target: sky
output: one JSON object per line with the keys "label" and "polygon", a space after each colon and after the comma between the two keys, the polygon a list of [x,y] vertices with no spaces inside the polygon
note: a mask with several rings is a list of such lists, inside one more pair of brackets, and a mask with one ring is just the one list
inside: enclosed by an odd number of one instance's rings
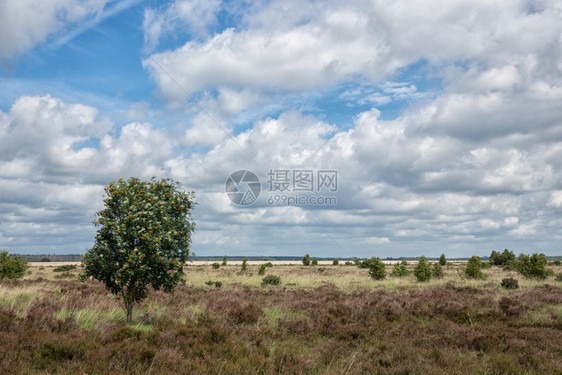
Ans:
{"label": "sky", "polygon": [[417,1],[395,0],[281,0],[259,1],[182,0],[162,1],[124,0],[1,0],[0,11],[0,247],[16,254],[82,253],[93,246],[96,229],[92,222],[103,205],[104,186],[120,178],[169,178],[181,183],[185,190],[195,192],[193,251],[200,256],[242,255],[344,257],[388,257],[489,255],[492,249],[562,255],[562,1],[438,0]]}

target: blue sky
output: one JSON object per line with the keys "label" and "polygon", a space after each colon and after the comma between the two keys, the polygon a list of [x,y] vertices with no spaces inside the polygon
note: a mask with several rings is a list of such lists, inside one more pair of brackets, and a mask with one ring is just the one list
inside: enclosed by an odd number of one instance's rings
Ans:
{"label": "blue sky", "polygon": [[[91,223],[102,202],[104,185],[123,176],[174,178],[197,195],[193,249],[199,255],[281,255],[348,256],[487,255],[494,249],[560,254],[562,211],[562,21],[561,5],[555,1],[453,1],[449,2],[375,1],[201,1],[7,0],[0,8],[0,247],[18,253],[80,253],[92,246],[95,230]],[[298,171],[338,171],[338,189],[334,192],[267,191],[268,171]],[[234,204],[225,192],[225,182],[231,173],[240,169],[254,171],[263,185],[259,198],[247,207]],[[271,205],[280,196],[285,203],[301,198],[301,204]],[[317,198],[335,199],[329,204],[310,203]]]}

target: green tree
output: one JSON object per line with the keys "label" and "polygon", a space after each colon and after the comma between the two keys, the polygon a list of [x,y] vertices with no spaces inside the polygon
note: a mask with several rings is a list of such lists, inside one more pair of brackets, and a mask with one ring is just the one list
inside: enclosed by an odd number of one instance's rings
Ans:
{"label": "green tree", "polygon": [[243,271],[243,272],[247,270],[247,257],[244,257],[242,263],[241,267],[241,271]]}
{"label": "green tree", "polygon": [[509,265],[515,263],[516,259],[515,254],[511,251],[506,248],[502,253],[501,253],[497,251],[493,250],[489,258],[490,265],[491,264],[497,266],[504,266]]}
{"label": "green tree", "polygon": [[315,257],[314,257],[311,262],[312,267],[313,266],[317,266],[318,264],[318,259]]}
{"label": "green tree", "polygon": [[220,265],[225,266],[227,265],[227,259],[226,254],[224,257],[223,255],[222,264]]}
{"label": "green tree", "polygon": [[548,272],[545,267],[547,263],[546,255],[540,254],[535,253],[530,256],[524,254],[520,254],[517,263],[517,271],[527,278],[545,279],[548,275]]}
{"label": "green tree", "polygon": [[110,183],[105,189],[104,209],[96,214],[97,218],[94,222],[98,228],[94,247],[84,255],[85,274],[103,282],[108,290],[122,297],[127,323],[131,323],[134,304],[146,298],[149,284],[156,290],[173,291],[178,283],[185,281],[183,266],[188,259],[191,242],[191,235],[196,227],[191,215],[191,210],[195,205],[192,192],[183,192],[179,184],[168,179],[141,181],[135,177]]}
{"label": "green tree", "polygon": [[476,256],[472,256],[468,261],[467,265],[465,269],[465,275],[469,278],[477,279],[481,279],[485,277],[481,270],[482,264],[480,257]]}
{"label": "green tree", "polygon": [[303,265],[306,266],[310,266],[310,256],[309,254],[305,254],[302,260]]}
{"label": "green tree", "polygon": [[268,267],[264,264],[262,264],[259,269],[258,274],[259,275],[264,275],[266,270],[266,267]]}
{"label": "green tree", "polygon": [[431,279],[432,273],[431,265],[430,265],[425,256],[421,256],[418,260],[418,262],[414,268],[414,275],[416,276],[417,280],[423,282],[428,281]]}
{"label": "green tree", "polygon": [[338,258],[334,258],[336,259],[333,259],[333,265],[335,265],[335,266],[339,265],[339,261]]}
{"label": "green tree", "polygon": [[373,279],[377,280],[381,280],[385,278],[386,276],[386,271],[385,264],[378,258],[372,258],[369,263],[369,274]]}
{"label": "green tree", "polygon": [[0,280],[8,279],[8,280],[21,278],[25,275],[27,268],[27,261],[22,258],[18,256],[10,256],[7,251],[4,250],[0,252]]}
{"label": "green tree", "polygon": [[445,266],[447,262],[445,255],[446,254],[441,254],[440,258],[439,259],[439,263],[441,266]]}

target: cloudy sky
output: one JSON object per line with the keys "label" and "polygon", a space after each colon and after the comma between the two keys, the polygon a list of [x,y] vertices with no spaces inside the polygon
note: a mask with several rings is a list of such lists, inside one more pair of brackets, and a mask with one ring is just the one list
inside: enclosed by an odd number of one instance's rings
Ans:
{"label": "cloudy sky", "polygon": [[[0,8],[0,247],[15,253],[81,253],[92,246],[95,230],[92,221],[103,200],[103,186],[123,176],[172,178],[196,193],[194,251],[199,255],[278,255],[351,256],[482,255],[507,247],[517,252],[541,251],[551,255],[562,254],[562,1],[447,0],[263,1],[180,0],[165,2],[134,0],[2,0]],[[230,202],[224,183],[234,170],[252,170],[261,181],[261,194],[254,204],[243,206]],[[320,188],[319,172],[337,170],[337,190]],[[312,176],[313,192],[301,191],[303,171]],[[311,198],[335,198],[329,205],[310,204]],[[299,196],[305,204],[281,204]],[[241,183],[235,186],[243,193],[251,185]]]}

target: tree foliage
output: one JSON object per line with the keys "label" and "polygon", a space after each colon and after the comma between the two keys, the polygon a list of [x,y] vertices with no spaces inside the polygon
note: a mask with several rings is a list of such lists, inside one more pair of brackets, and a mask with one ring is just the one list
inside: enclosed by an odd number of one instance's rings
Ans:
{"label": "tree foliage", "polygon": [[129,178],[110,183],[105,189],[104,209],[96,214],[97,218],[94,222],[98,228],[94,247],[85,254],[83,263],[86,275],[103,282],[108,290],[115,294],[122,296],[128,322],[131,322],[134,304],[146,298],[148,286],[167,292],[172,292],[177,284],[184,281],[183,265],[188,259],[191,241],[191,235],[195,228],[190,211],[194,206],[193,193],[183,192],[179,184],[168,179],[143,181],[136,178]]}
{"label": "tree foliage", "polygon": [[7,251],[0,251],[0,281],[5,279],[9,280],[21,278],[25,275],[27,268],[27,261],[22,258],[18,256],[10,256]]}
{"label": "tree foliage", "polygon": [[417,280],[423,282],[428,281],[431,279],[432,275],[432,271],[431,266],[427,260],[425,256],[421,256],[418,260],[418,262],[414,268],[414,275],[416,276]]}
{"label": "tree foliage", "polygon": [[310,256],[309,254],[305,254],[302,260],[302,264],[305,266],[310,266],[311,261],[310,260]]}
{"label": "tree foliage", "polygon": [[338,258],[334,258],[336,259],[333,259],[333,265],[335,266],[339,265],[339,261]]}
{"label": "tree foliage", "polygon": [[502,253],[499,252],[495,250],[493,250],[489,258],[490,265],[491,264],[497,266],[504,266],[509,265],[515,263],[516,259],[515,254],[511,251],[506,248]]}
{"label": "tree foliage", "polygon": [[241,271],[244,272],[247,270],[247,257],[244,257],[242,263],[241,267]]}
{"label": "tree foliage", "polygon": [[314,257],[311,262],[312,267],[313,266],[317,266],[318,264],[318,259],[315,257]]}
{"label": "tree foliage", "polygon": [[371,258],[369,261],[369,274],[373,279],[377,280],[381,280],[385,278],[386,276],[386,271],[385,264],[378,258]]}
{"label": "tree foliage", "polygon": [[403,260],[399,263],[395,264],[392,270],[391,275],[391,276],[398,277],[408,276],[410,272],[407,268],[407,260]]}
{"label": "tree foliage", "polygon": [[517,263],[517,271],[527,278],[544,279],[548,277],[548,272],[546,268],[547,260],[545,255],[541,253],[541,254],[534,253],[530,256],[525,254],[520,254]]}
{"label": "tree foliage", "polygon": [[481,260],[479,256],[472,256],[468,261],[467,265],[465,269],[465,275],[469,278],[477,279],[481,279],[485,277],[481,270],[482,264]]}
{"label": "tree foliage", "polygon": [[445,255],[446,254],[441,254],[440,258],[439,259],[439,263],[441,266],[445,266],[447,262]]}

